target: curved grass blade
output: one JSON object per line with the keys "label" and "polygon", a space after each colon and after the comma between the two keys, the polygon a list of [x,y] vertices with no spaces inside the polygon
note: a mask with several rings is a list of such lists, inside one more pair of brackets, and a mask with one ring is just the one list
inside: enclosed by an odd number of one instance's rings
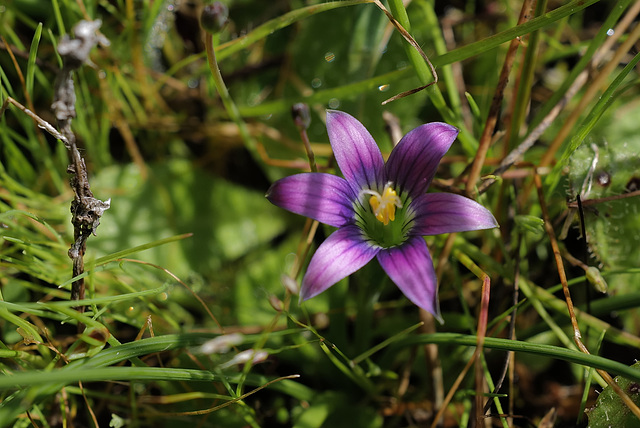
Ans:
{"label": "curved grass blade", "polygon": [[[494,349],[535,354],[558,359],[588,367],[605,370],[612,373],[623,376],[628,379],[640,382],[640,371],[621,363],[598,356],[556,346],[490,337],[485,337],[484,347]],[[435,334],[425,334],[401,340],[395,343],[391,348],[397,351],[396,347],[402,347],[429,344],[452,344],[464,346],[475,346],[477,341],[476,336],[453,333],[437,333]]]}
{"label": "curved grass blade", "polygon": [[342,7],[350,6],[369,3],[373,3],[373,0],[346,0],[323,3],[296,9],[281,16],[271,20],[259,26],[246,35],[220,45],[214,51],[218,61],[220,61],[236,52],[240,51],[266,37],[276,31],[315,14]]}

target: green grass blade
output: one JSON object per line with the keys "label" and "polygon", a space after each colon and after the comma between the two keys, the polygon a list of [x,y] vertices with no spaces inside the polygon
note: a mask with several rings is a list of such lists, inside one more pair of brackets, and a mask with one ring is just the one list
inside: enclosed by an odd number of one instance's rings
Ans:
{"label": "green grass blade", "polygon": [[[68,308],[78,306],[78,301],[72,301],[38,302],[34,303],[30,302],[0,302],[0,308],[4,307],[10,311],[30,313],[35,310],[47,309],[53,311],[55,311],[62,307]],[[147,296],[152,296],[165,292],[170,285],[166,284],[163,286],[153,289],[129,293],[113,296],[101,297],[81,300],[83,305],[103,305],[112,303],[125,301]]]}
{"label": "green grass blade", "polygon": [[568,145],[565,143],[565,149],[560,159],[554,167],[552,173],[548,175],[547,183],[550,187],[549,192],[553,192],[559,182],[560,176],[560,172],[573,152],[584,142],[587,136],[591,131],[607,109],[620,94],[625,91],[616,92],[618,88],[640,60],[640,52],[633,57],[633,58],[616,77],[606,90],[602,94],[587,116],[583,121],[576,132],[571,139]]}
{"label": "green grass blade", "polygon": [[[485,337],[484,347],[498,350],[520,352],[553,358],[593,368],[605,370],[616,375],[620,375],[640,383],[640,371],[621,363],[598,356],[564,348],[550,345],[497,338]],[[392,346],[390,352],[397,351],[396,347],[402,347],[429,344],[442,344],[466,346],[477,346],[477,336],[452,333],[437,333],[420,335],[402,340]]]}
{"label": "green grass blade", "polygon": [[553,93],[549,99],[531,121],[530,125],[530,129],[535,128],[549,113],[556,105],[565,94],[578,75],[586,68],[597,49],[601,47],[603,42],[608,36],[607,32],[614,27],[621,15],[626,10],[633,0],[622,0],[617,3],[617,7],[612,8],[610,15],[606,19],[598,32],[593,38],[586,51],[580,57],[577,64],[573,67],[565,80],[560,87]]}
{"label": "green grass blade", "polygon": [[34,34],[30,48],[25,79],[25,84],[27,93],[31,96],[33,92],[34,77],[36,68],[36,59],[39,45],[42,33],[43,24],[39,23]]}
{"label": "green grass blade", "polygon": [[248,47],[278,30],[284,28],[310,16],[338,8],[369,3],[374,2],[371,0],[346,0],[342,1],[336,1],[319,4],[296,9],[261,25],[246,35],[233,40],[216,47],[215,51],[217,60],[221,61],[225,58]]}
{"label": "green grass blade", "polygon": [[66,34],[66,31],[59,4],[57,0],[52,0],[52,6],[57,26],[58,26],[59,37],[61,37]]}
{"label": "green grass blade", "polygon": [[104,256],[97,259],[91,264],[94,266],[100,266],[111,262],[128,256],[135,253],[166,244],[176,241],[183,240],[193,235],[191,233],[187,233],[158,240],[141,245]]}
{"label": "green grass blade", "polygon": [[576,13],[596,3],[601,0],[575,0],[554,10],[527,22],[481,40],[451,51],[444,55],[432,59],[433,66],[438,66],[464,60],[492,49],[517,37],[522,36],[531,32],[548,26],[563,18]]}

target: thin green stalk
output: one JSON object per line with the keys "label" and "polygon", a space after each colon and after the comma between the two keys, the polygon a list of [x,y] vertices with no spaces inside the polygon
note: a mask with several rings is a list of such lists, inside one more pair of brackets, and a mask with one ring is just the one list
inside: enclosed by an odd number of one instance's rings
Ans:
{"label": "thin green stalk", "polygon": [[25,79],[26,92],[30,97],[33,92],[34,78],[36,67],[36,63],[35,65],[39,45],[42,33],[43,25],[42,23],[39,23],[34,34],[30,48]]}
{"label": "thin green stalk", "polygon": [[[417,50],[412,47],[409,43],[405,43],[405,50],[420,80],[424,84],[428,84],[437,77],[433,75],[432,71],[424,59]],[[411,32],[411,24],[402,0],[389,0],[389,7],[394,17],[407,32]],[[446,105],[443,98],[441,107]]]}
{"label": "thin green stalk", "polygon": [[203,370],[150,367],[103,367],[89,370],[74,370],[30,371],[13,375],[1,376],[0,381],[0,390],[21,387],[39,385],[46,383],[52,383],[69,384],[79,382],[113,381],[124,380],[133,381],[137,380],[170,381],[221,381],[220,377],[212,372]]}
{"label": "thin green stalk", "polygon": [[60,7],[58,1],[59,0],[52,0],[52,6],[56,22],[58,27],[59,33],[59,37],[65,36],[66,32],[66,31],[63,19],[62,18]]}
{"label": "thin green stalk", "polygon": [[[320,346],[322,350],[333,364],[346,376],[362,389],[365,393],[371,394],[375,390],[374,386],[369,379],[354,370],[357,366],[350,368],[336,357],[324,341],[320,341]],[[333,349],[337,349],[334,344]]]}
{"label": "thin green stalk", "polygon": [[[77,302],[69,301],[58,301],[42,303],[38,302],[33,303],[29,302],[4,302],[0,301],[0,308],[5,308],[11,311],[20,312],[26,312],[30,313],[34,310],[38,310],[47,309],[52,311],[56,311],[62,307],[68,308],[69,307],[77,306]],[[88,299],[84,299],[83,303],[87,305],[100,305],[129,300],[140,297],[157,295],[165,291],[170,287],[168,283],[163,286],[153,289],[111,296],[99,297]]]}
{"label": "thin green stalk", "polygon": [[[591,314],[575,309],[577,315],[582,323],[598,331],[607,331],[607,340],[625,346],[632,346],[640,349],[640,339],[628,333],[614,327],[602,320]],[[545,305],[564,317],[568,317],[566,304],[563,300],[556,297],[548,291],[538,286],[536,286],[531,289],[531,296],[541,302]],[[531,283],[526,282],[525,287]]]}
{"label": "thin green stalk", "polygon": [[[584,386],[583,395],[581,400],[580,409],[578,413],[577,425],[580,425],[585,412],[586,405],[591,387],[591,385],[595,372],[594,368],[589,368],[586,372],[586,377]],[[597,354],[601,347],[603,341],[606,334],[606,330],[602,330],[600,335],[594,352]]]}
{"label": "thin green stalk", "polygon": [[[428,84],[433,81],[435,77],[432,73],[431,69],[419,52],[415,49],[408,42],[404,44],[407,55],[415,71],[423,85]],[[432,85],[428,90],[429,97],[436,108],[447,122],[453,123],[457,122],[453,113],[446,104],[446,102],[439,89],[436,85]],[[394,17],[406,31],[410,33],[411,29],[411,24],[402,0],[389,0],[389,7]]]}
{"label": "thin green stalk", "polygon": [[238,52],[255,43],[261,40],[278,30],[284,28],[310,16],[337,8],[363,4],[371,3],[375,0],[345,0],[339,1],[328,2],[296,9],[283,15],[273,19],[259,26],[249,33],[221,45],[216,48],[216,52],[218,56],[218,60],[223,60],[234,53]]}
{"label": "thin green stalk", "polygon": [[219,368],[215,368],[214,371],[218,376],[221,382],[229,394],[233,401],[237,402],[242,408],[245,419],[246,422],[255,427],[251,420],[247,420],[247,411],[249,410],[244,402],[240,398],[243,394],[243,385],[247,374],[243,372],[240,377],[240,381],[238,382],[236,390],[232,387],[228,379],[224,376],[223,372]]}
{"label": "thin green stalk", "polygon": [[[426,18],[425,26],[430,30],[430,34],[433,39],[433,44],[435,51],[439,56],[447,53],[447,49],[438,18],[435,12],[433,2],[422,0],[416,3],[421,7]],[[460,94],[456,84],[451,64],[443,65],[440,73],[441,81],[444,83],[451,108],[454,114],[458,117],[462,117]]]}
{"label": "thin green stalk", "polygon": [[217,62],[213,45],[213,35],[205,31],[205,45],[208,63],[213,79],[216,88],[220,96],[222,102],[229,116],[238,128],[241,137],[246,147],[255,159],[260,159],[256,149],[256,144],[240,114],[239,110],[230,95],[227,87],[223,79]]}
{"label": "thin green stalk", "polygon": [[[520,74],[520,78],[515,102],[513,106],[513,111],[511,121],[510,140],[508,146],[511,150],[515,146],[515,142],[519,140],[520,131],[527,111],[530,107],[530,98],[536,63],[538,59],[538,48],[540,37],[540,30],[535,30],[530,35],[527,44],[525,58],[521,66],[522,71]],[[547,8],[547,0],[539,0],[536,5],[535,16],[541,16]]]}
{"label": "thin green stalk", "polygon": [[[129,256],[129,255],[172,242],[185,239],[191,237],[193,233],[186,233],[162,239],[151,242],[117,252],[101,257],[90,263],[90,266],[100,266]],[[59,286],[65,285],[64,283]]]}
{"label": "thin green stalk", "polygon": [[[359,386],[368,394],[372,394],[375,388],[371,381],[366,377],[359,366],[352,364],[350,359],[334,344],[329,342],[312,327],[304,324],[297,320],[293,316],[289,315],[289,319],[294,323],[303,328],[309,331],[319,339],[319,344],[322,350],[333,364],[350,379]],[[342,359],[339,359],[336,355],[337,354]],[[330,348],[327,344],[331,344]]]}
{"label": "thin green stalk", "polygon": [[404,337],[424,324],[422,321],[388,338],[364,352],[356,357],[352,359],[352,364],[356,365],[360,363],[374,354],[385,348],[389,346],[403,337]]}
{"label": "thin green stalk", "polygon": [[[484,374],[485,379],[487,383],[488,389],[490,391],[495,391],[495,385],[485,359],[484,354],[481,354],[480,357]],[[501,398],[497,395],[492,398],[494,402],[501,423],[504,428],[509,428],[502,406],[499,398]]]}
{"label": "thin green stalk", "polygon": [[577,348],[573,342],[551,317],[545,308],[530,287],[527,281],[523,278],[520,279],[520,288],[525,296],[529,299],[532,305],[538,314],[551,330],[562,344],[569,349],[576,350]]}

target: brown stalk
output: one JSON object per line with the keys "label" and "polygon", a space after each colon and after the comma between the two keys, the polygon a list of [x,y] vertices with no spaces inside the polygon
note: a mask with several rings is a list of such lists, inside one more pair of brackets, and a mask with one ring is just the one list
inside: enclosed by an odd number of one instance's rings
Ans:
{"label": "brown stalk", "polygon": [[[510,316],[508,335],[509,340],[515,340],[516,336],[515,329],[519,295],[520,267],[520,253],[522,242],[522,235],[519,235],[514,250],[514,272],[513,279],[512,310]],[[508,351],[502,371],[494,387],[493,394],[497,394],[500,390],[507,375],[510,374],[509,410],[509,415],[514,410],[514,385],[513,380],[515,355],[515,351]],[[491,400],[488,400],[484,407],[483,412],[486,413],[491,408]],[[515,183],[514,185],[514,191],[517,191]],[[511,426],[512,422],[507,425]]]}
{"label": "brown stalk", "polygon": [[[613,36],[609,37],[603,44],[594,54],[590,64],[585,70],[580,73],[564,95],[547,115],[529,134],[520,144],[506,156],[491,175],[500,176],[526,153],[554,121],[562,110],[584,85],[587,81],[590,72],[597,67],[610,49],[615,41],[623,34],[633,20],[640,12],[640,2],[635,2],[624,17],[616,27]],[[482,183],[478,189],[478,193],[483,193],[492,185],[496,182],[496,178],[489,178]],[[529,191],[522,192],[524,198],[528,197]],[[545,155],[548,161],[551,157]],[[557,148],[553,149],[554,155]],[[561,142],[555,144],[559,145]]]}
{"label": "brown stalk", "polygon": [[[439,424],[444,412],[467,372],[475,359],[475,353],[474,355],[447,394],[443,399],[444,383],[442,368],[438,371],[433,371],[433,386],[436,393],[436,400],[434,403],[434,410],[438,411],[432,423],[432,428]],[[436,272],[437,283],[441,284],[442,275],[449,262],[448,262],[457,233],[450,233],[447,237],[440,254],[438,257]],[[434,344],[424,345],[425,354],[428,359],[427,362],[431,367],[435,367],[436,363],[431,360],[438,357],[438,347]],[[432,315],[421,309],[421,319],[427,325],[426,320],[431,318],[431,325],[434,324]]]}
{"label": "brown stalk", "polygon": [[482,406],[484,378],[480,356],[482,352],[487,330],[488,316],[488,309],[490,294],[490,277],[485,273],[467,257],[460,252],[457,257],[461,263],[462,263],[476,275],[483,282],[481,296],[481,306],[478,321],[476,348],[473,355],[462,370],[449,390],[431,424],[431,428],[435,428],[439,422],[448,405],[473,364],[476,364],[475,369],[476,395],[475,399],[476,413],[476,426],[480,426],[480,421],[484,418],[483,405]]}
{"label": "brown stalk", "polygon": [[[505,88],[508,82],[510,72],[515,60],[517,50],[521,42],[519,37],[512,40],[509,46],[499,79],[480,140],[478,149],[470,171],[466,186],[466,191],[467,195],[473,195],[475,186],[480,176],[485,160],[499,116]],[[518,22],[518,26],[529,20],[531,16],[530,12],[536,0],[524,0],[522,6]]]}
{"label": "brown stalk", "polygon": [[[558,273],[562,287],[574,334],[574,340],[579,350],[586,354],[590,354],[588,350],[581,340],[581,335],[570,293],[561,253],[559,246],[555,237],[555,233],[550,219],[542,188],[542,182],[540,176],[534,171],[534,182],[538,195],[543,217],[545,230],[550,240]],[[640,419],[640,409],[631,399],[615,382],[605,370],[599,369],[595,369],[605,381],[616,393],[632,412]]]}
{"label": "brown stalk", "polygon": [[[11,46],[9,45],[4,37],[0,35],[0,39],[3,41],[5,49],[7,50],[12,61],[22,87],[28,109],[22,108],[22,110],[26,113],[38,124],[45,121],[41,120],[43,119],[37,120],[33,117],[38,117],[32,112],[36,110],[30,95],[27,90],[26,83],[23,73],[19,66]],[[39,131],[36,135],[41,148],[45,151],[47,148],[45,140],[42,137],[42,135]],[[19,104],[17,101],[13,103],[14,105]]]}
{"label": "brown stalk", "polygon": [[[550,164],[554,158],[556,153],[569,134],[574,130],[574,126],[589,103],[595,98],[598,93],[607,83],[613,71],[618,65],[624,56],[628,53],[640,36],[640,24],[629,34],[627,39],[623,42],[613,56],[601,70],[586,90],[578,105],[564,122],[563,126],[540,161],[540,166],[546,166]],[[598,55],[596,59],[600,59],[602,55]]]}
{"label": "brown stalk", "polygon": [[0,39],[2,40],[7,51],[14,65],[17,74],[24,92],[25,99],[27,104],[31,110],[34,110],[33,104],[30,95],[27,91],[26,86],[26,82],[22,71],[19,66],[16,58],[11,47],[6,40],[1,34]]}
{"label": "brown stalk", "polygon": [[476,414],[476,426],[480,426],[484,417],[483,395],[484,387],[484,378],[482,362],[480,356],[481,356],[486,335],[488,320],[488,312],[490,296],[490,287],[491,283],[490,278],[486,273],[482,272],[482,277],[481,306],[478,320],[477,341],[476,347],[475,372],[476,394],[475,398]]}
{"label": "brown stalk", "polygon": [[[618,200],[624,199],[637,196],[640,196],[640,190],[636,190],[631,192],[618,195],[614,195],[600,198],[588,199],[582,200],[581,203],[583,207],[595,205],[602,203]],[[578,208],[578,201],[574,201],[567,204],[568,208]]]}

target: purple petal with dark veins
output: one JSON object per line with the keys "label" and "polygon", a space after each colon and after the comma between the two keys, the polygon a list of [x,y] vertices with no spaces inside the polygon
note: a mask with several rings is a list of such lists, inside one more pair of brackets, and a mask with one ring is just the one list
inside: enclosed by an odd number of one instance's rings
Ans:
{"label": "purple petal with dark veins", "polygon": [[364,126],[357,120],[347,113],[328,109],[326,121],[329,138],[337,163],[343,175],[357,194],[363,188],[381,189],[385,182],[384,162],[381,152],[373,138]]}
{"label": "purple petal with dark veins", "polygon": [[419,307],[431,313],[441,322],[437,292],[437,281],[431,257],[424,239],[418,236],[413,236],[400,246],[383,249],[378,253],[377,258],[385,272],[405,295],[411,301]]}
{"label": "purple petal with dark veins", "polygon": [[342,279],[350,275],[364,266],[377,254],[381,249],[366,242],[359,227],[354,225],[349,225],[337,230],[326,239],[315,252],[308,267],[302,282],[300,296],[300,300],[306,300],[321,293]]}
{"label": "purple petal with dark veins", "polygon": [[340,227],[350,223],[354,220],[354,213],[352,202],[355,198],[352,190],[348,183],[343,179],[334,175],[322,173],[303,173],[286,177],[275,182],[267,192],[266,197],[273,204],[290,211],[313,219],[331,226]]}
{"label": "purple petal with dark veins", "polygon": [[420,126],[407,133],[393,150],[390,155],[386,165],[387,178],[394,184],[398,193],[407,191],[410,197],[415,198],[426,192],[435,174],[440,161],[457,137],[458,130],[454,127],[445,123],[435,122]]}
{"label": "purple petal with dark veins", "polygon": [[415,212],[414,223],[409,233],[413,235],[432,235],[494,228],[499,226],[491,212],[474,200],[456,194],[442,193],[428,193],[420,196],[412,201],[409,209]]}

